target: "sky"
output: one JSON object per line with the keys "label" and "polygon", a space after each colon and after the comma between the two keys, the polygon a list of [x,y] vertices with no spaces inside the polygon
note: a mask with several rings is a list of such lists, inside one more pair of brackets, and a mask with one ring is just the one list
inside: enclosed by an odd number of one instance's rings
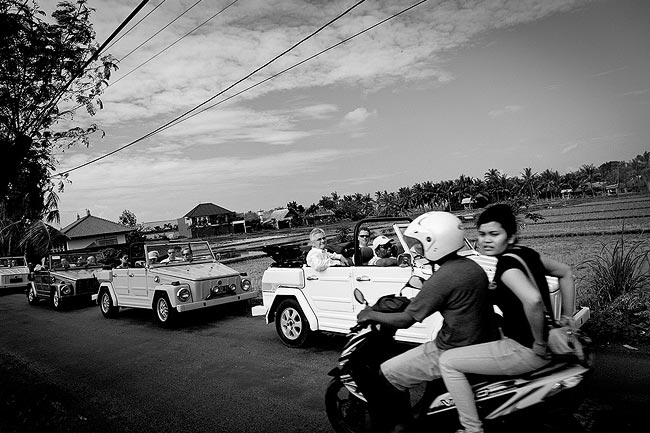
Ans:
{"label": "sky", "polygon": [[[586,164],[598,165],[611,160],[629,160],[650,149],[650,0],[535,0],[429,1],[297,67],[185,121],[102,160],[71,172],[59,204],[62,227],[90,210],[93,215],[116,221],[125,208],[135,213],[139,223],[180,218],[200,203],[211,202],[238,213],[276,208],[295,200],[306,207],[334,191],[340,195],[391,190],[429,180],[435,182],[466,176],[481,178],[492,167],[512,177],[529,167],[538,173],[548,168],[564,174]],[[194,4],[198,0],[168,0],[107,51],[121,61],[102,97],[104,108],[92,117],[78,109],[73,119],[59,123],[58,128],[96,124],[105,132],[91,137],[90,146],[57,151],[60,173],[114,150],[158,128],[237,82],[352,6],[354,0],[239,0],[217,15],[234,0],[203,0],[131,55],[123,57]],[[366,1],[307,41],[215,99],[213,104],[361,31],[418,1]],[[104,42],[141,0],[89,0],[98,43]],[[143,65],[141,64],[217,13],[214,18]],[[131,21],[132,25],[163,0],[153,0]],[[39,0],[40,7],[49,14],[57,1]]]}

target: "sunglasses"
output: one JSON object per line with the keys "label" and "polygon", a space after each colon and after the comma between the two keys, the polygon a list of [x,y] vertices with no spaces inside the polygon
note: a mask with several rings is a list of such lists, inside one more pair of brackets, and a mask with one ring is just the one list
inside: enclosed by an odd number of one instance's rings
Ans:
{"label": "sunglasses", "polygon": [[316,242],[318,242],[325,241],[326,239],[325,237],[321,237],[313,240]]}
{"label": "sunglasses", "polygon": [[359,237],[364,238],[368,238],[371,236],[369,235],[359,235]]}

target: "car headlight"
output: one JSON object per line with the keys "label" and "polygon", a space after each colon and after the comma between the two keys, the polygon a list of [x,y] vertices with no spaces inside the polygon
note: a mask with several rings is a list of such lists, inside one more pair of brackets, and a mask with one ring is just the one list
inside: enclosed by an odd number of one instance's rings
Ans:
{"label": "car headlight", "polygon": [[64,295],[68,295],[72,294],[73,290],[72,286],[68,285],[66,285],[61,288],[61,293]]}
{"label": "car headlight", "polygon": [[191,293],[189,289],[185,287],[180,289],[179,289],[176,294],[177,298],[182,302],[184,302],[188,301],[191,297]]}
{"label": "car headlight", "polygon": [[246,279],[243,279],[242,282],[242,290],[246,291],[250,290],[251,286],[251,284],[250,280]]}

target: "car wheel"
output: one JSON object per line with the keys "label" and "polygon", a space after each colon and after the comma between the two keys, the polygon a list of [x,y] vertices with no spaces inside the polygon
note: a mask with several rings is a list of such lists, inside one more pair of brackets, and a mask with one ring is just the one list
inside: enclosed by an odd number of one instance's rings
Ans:
{"label": "car wheel", "polygon": [[35,287],[32,285],[28,288],[27,294],[27,298],[29,305],[37,305],[39,301],[39,299],[37,296]]}
{"label": "car wheel", "polygon": [[51,295],[51,298],[52,304],[55,310],[62,310],[63,308],[63,300],[60,295],[58,291],[59,290],[54,290]]}
{"label": "car wheel", "polygon": [[297,301],[293,299],[287,299],[281,302],[276,312],[275,320],[276,324],[276,330],[283,343],[290,347],[300,347],[304,346],[311,332],[307,319]]}
{"label": "car wheel", "polygon": [[325,404],[327,417],[334,430],[338,433],[364,433],[370,431],[370,419],[369,417],[367,403],[358,398],[348,390],[338,378],[333,378],[327,388],[325,396]]}
{"label": "car wheel", "polygon": [[169,301],[168,297],[166,293],[161,294],[156,296],[154,302],[154,306],[155,316],[157,321],[159,325],[167,327],[171,326],[174,324],[177,311],[172,307]]}
{"label": "car wheel", "polygon": [[120,308],[114,305],[110,293],[106,290],[102,290],[99,296],[99,304],[102,315],[106,318],[115,318]]}

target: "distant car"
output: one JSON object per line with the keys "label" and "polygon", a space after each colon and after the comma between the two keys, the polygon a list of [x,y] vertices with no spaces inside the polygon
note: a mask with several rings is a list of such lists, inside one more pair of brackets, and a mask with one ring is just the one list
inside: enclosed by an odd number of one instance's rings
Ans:
{"label": "distant car", "polygon": [[41,300],[49,300],[55,309],[60,310],[66,305],[74,301],[90,301],[96,298],[99,287],[99,282],[96,277],[96,273],[101,270],[102,264],[97,259],[98,253],[83,251],[71,252],[52,253],[46,261],[44,266],[37,265],[33,271],[31,284],[27,292],[27,297],[29,305],[36,305]]}
{"label": "distant car", "polygon": [[[99,276],[100,284],[98,300],[101,312],[106,318],[116,317],[120,307],[126,307],[154,310],[156,321],[163,326],[173,325],[178,313],[229,303],[247,301],[258,296],[258,291],[251,286],[250,280],[242,278],[243,274],[219,262],[206,241],[192,241],[183,243],[160,243],[144,245],[142,251],[131,254],[128,268],[117,268],[102,271]],[[175,252],[170,256],[171,251]]]}
{"label": "distant car", "polygon": [[4,289],[21,288],[27,287],[29,284],[29,271],[24,257],[14,256],[9,257],[0,257],[0,290]]}

